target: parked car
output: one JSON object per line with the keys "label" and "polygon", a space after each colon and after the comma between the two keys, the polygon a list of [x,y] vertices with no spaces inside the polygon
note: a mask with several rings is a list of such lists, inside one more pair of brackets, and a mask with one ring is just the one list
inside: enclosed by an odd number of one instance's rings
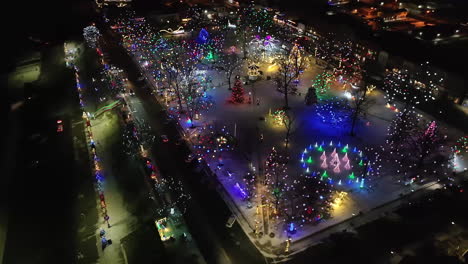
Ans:
{"label": "parked car", "polygon": [[63,132],[64,128],[63,129],[63,124],[62,120],[57,120],[57,131],[58,133]]}
{"label": "parked car", "polygon": [[236,219],[235,215],[232,214],[229,218],[226,223],[226,227],[231,228],[233,225]]}
{"label": "parked car", "polygon": [[190,163],[188,162],[192,162],[192,161],[195,157],[196,156],[192,153],[190,153],[185,160],[185,162]]}

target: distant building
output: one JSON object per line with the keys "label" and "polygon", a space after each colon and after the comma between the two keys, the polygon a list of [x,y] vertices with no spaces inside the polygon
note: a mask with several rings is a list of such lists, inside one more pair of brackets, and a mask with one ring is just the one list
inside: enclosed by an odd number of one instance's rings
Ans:
{"label": "distant building", "polygon": [[162,25],[166,25],[179,24],[179,23],[181,20],[180,16],[178,12],[165,13],[161,13],[161,12],[156,11],[154,12],[153,12],[148,15],[148,19],[157,24]]}
{"label": "distant building", "polygon": [[405,9],[399,9],[397,10],[387,10],[379,11],[377,12],[377,16],[382,18],[384,22],[391,22],[401,20],[407,19],[406,18],[409,12]]}
{"label": "distant building", "polygon": [[98,7],[109,6],[111,5],[119,7],[124,7],[128,5],[133,1],[131,0],[96,0],[96,3]]}
{"label": "distant building", "polygon": [[329,5],[334,6],[344,5],[350,3],[350,0],[329,0],[328,3]]}

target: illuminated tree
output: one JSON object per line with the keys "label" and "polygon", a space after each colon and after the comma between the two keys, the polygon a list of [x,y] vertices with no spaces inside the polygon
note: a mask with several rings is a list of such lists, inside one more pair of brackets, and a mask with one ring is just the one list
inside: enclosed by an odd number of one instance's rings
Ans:
{"label": "illuminated tree", "polygon": [[453,147],[454,154],[459,155],[463,155],[467,153],[468,153],[468,136],[463,136],[458,139]]}
{"label": "illuminated tree", "polygon": [[317,91],[319,96],[318,97],[320,98],[331,89],[331,83],[332,75],[327,72],[323,72],[319,74],[314,78],[313,85],[312,85],[316,90]]}
{"label": "illuminated tree", "polygon": [[434,71],[433,70],[431,65],[428,61],[424,63],[420,64],[413,78],[413,86],[415,90],[419,91],[420,95],[420,101],[425,102],[429,102],[435,100],[435,96],[436,96],[440,86],[443,86],[444,82],[444,76],[441,74]]}
{"label": "illuminated tree", "polygon": [[100,33],[98,29],[93,25],[86,27],[83,30],[83,35],[88,46],[92,48],[96,48],[98,44],[98,40],[100,36]]}
{"label": "illuminated tree", "polygon": [[307,64],[307,59],[304,55],[304,51],[303,48],[296,44],[290,49],[284,49],[280,55],[277,63],[279,67],[278,72],[276,76],[276,80],[281,91],[284,95],[284,108],[287,109],[289,108],[289,101],[288,96],[292,88],[293,81],[298,80],[300,76],[306,68]]}
{"label": "illuminated tree", "polygon": [[402,101],[404,104],[402,111],[404,115],[415,108],[415,106],[423,102],[429,102],[435,100],[435,93],[437,92],[438,86],[443,82],[443,78],[432,72],[429,69],[428,63],[421,65],[418,72],[414,76],[414,80],[407,69],[397,69],[387,70],[384,80],[384,84],[383,88],[386,94],[385,96],[389,103],[394,103],[397,99]]}
{"label": "illuminated tree", "polygon": [[125,126],[123,130],[122,140],[124,153],[125,152],[128,156],[135,158],[137,154],[138,152],[139,154],[140,139],[135,125],[134,122],[128,122]]}
{"label": "illuminated tree", "polygon": [[186,112],[189,119],[188,120],[191,125],[192,129],[195,125],[194,124],[194,118],[196,114],[198,114],[203,102],[203,92],[201,91],[202,87],[200,87],[198,82],[196,82],[196,79],[189,79],[188,78],[187,83],[184,84],[182,92],[186,107]]}
{"label": "illuminated tree", "polygon": [[333,192],[333,186],[328,183],[328,181],[320,179],[320,177],[313,177],[309,175],[301,175],[295,179],[291,185],[286,188],[288,193],[288,201],[286,202],[289,206],[284,209],[288,224],[295,223],[298,225],[302,225],[306,223],[311,223],[315,224],[321,220],[330,218],[331,212],[331,204]]}
{"label": "illuminated tree", "polygon": [[257,179],[256,174],[253,172],[247,172],[244,176],[243,178],[244,184],[246,187],[246,189],[248,197],[247,197],[248,199],[252,198],[255,194],[256,189]]}
{"label": "illuminated tree", "polygon": [[347,101],[343,99],[338,99],[333,99],[323,100],[315,106],[315,111],[317,116],[322,122],[330,125],[336,127],[342,127],[349,122],[352,111]]}
{"label": "illuminated tree", "polygon": [[[167,82],[174,92],[177,98],[180,113],[184,112],[183,104],[184,96],[188,98],[191,96],[196,95],[195,90],[196,77],[195,73],[198,62],[198,59],[194,56],[192,48],[186,43],[182,42],[177,45],[177,43],[173,44],[162,56],[162,69],[167,79]],[[192,103],[195,98],[193,97],[189,99]]]}
{"label": "illuminated tree", "polygon": [[236,76],[236,80],[235,81],[233,89],[232,87],[231,101],[235,103],[243,103],[244,101],[244,90],[239,76]]}
{"label": "illuminated tree", "polygon": [[273,147],[269,155],[266,160],[265,165],[265,184],[268,190],[268,196],[271,197],[274,203],[276,212],[278,212],[284,197],[284,193],[286,185],[286,180],[288,176],[286,164],[287,165],[289,158],[285,155],[279,154],[274,147]]}
{"label": "illuminated tree", "polygon": [[395,168],[395,173],[401,176],[405,180],[419,181],[432,176],[443,177],[447,175],[450,169],[449,164],[449,152],[445,145],[447,136],[441,134],[434,120],[427,126],[416,126],[407,134],[405,138],[397,138],[397,141],[389,139],[383,148],[386,152],[387,158],[391,168]]}

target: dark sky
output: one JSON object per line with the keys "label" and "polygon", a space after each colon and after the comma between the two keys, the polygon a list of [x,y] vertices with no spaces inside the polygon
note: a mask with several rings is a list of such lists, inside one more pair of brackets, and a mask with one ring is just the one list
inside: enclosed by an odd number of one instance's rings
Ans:
{"label": "dark sky", "polygon": [[91,4],[91,0],[63,0],[61,1],[36,0],[32,1],[8,1],[8,7],[3,9],[4,13],[2,25],[7,25],[5,35],[9,37],[9,41],[2,41],[6,47],[2,48],[3,58],[7,59],[2,66],[2,72],[10,65],[11,61],[33,45],[27,38],[31,36],[38,39],[49,42],[59,41],[81,33],[82,28],[92,20]]}

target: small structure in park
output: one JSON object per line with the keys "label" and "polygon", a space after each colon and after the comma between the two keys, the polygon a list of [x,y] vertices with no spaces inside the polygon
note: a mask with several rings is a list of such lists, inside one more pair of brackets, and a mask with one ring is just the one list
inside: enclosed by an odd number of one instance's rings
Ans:
{"label": "small structure in park", "polygon": [[248,75],[250,80],[256,80],[260,74],[259,68],[260,67],[255,64],[251,63],[248,67]]}

